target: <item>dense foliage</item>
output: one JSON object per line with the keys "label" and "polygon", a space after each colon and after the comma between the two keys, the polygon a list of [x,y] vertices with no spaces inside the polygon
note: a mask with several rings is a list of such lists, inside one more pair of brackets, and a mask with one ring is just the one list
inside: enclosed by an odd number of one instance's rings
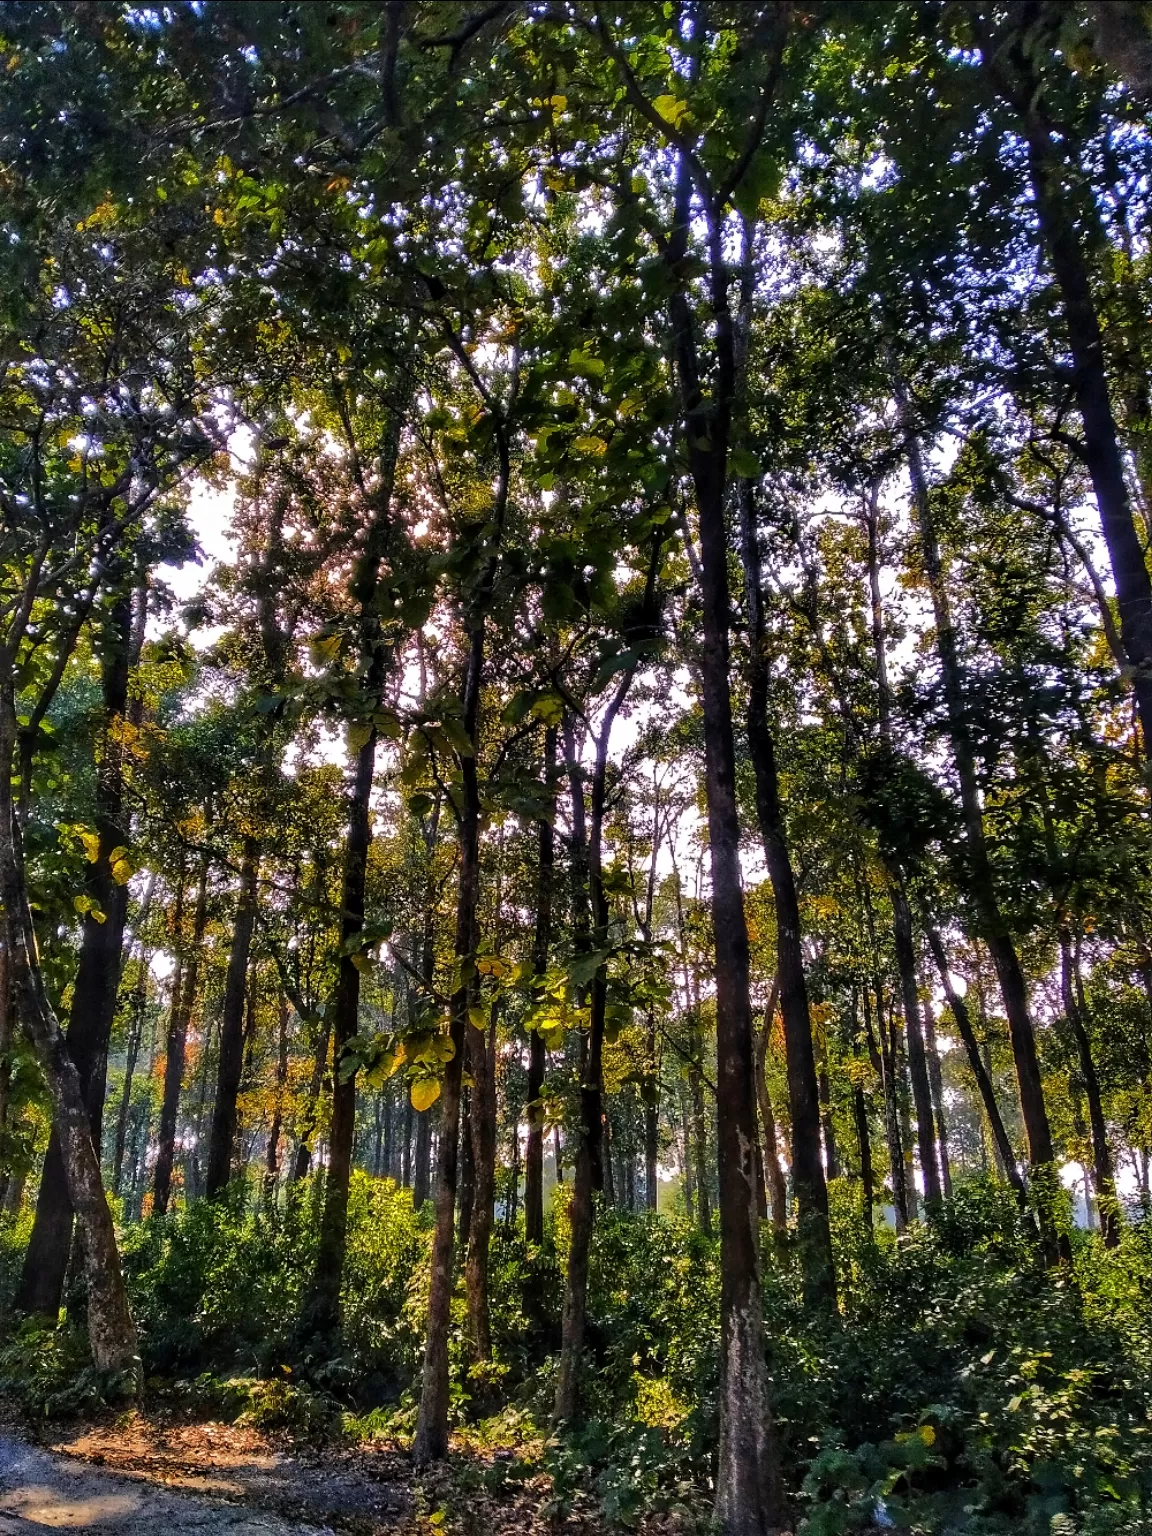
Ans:
{"label": "dense foliage", "polygon": [[1142,4],[664,0],[83,5],[0,3],[0,1271],[4,1389],[49,1415],[139,1392],[306,1433],[396,1437],[424,1468],[466,1441],[514,1447],[482,1476],[517,1486],[546,1471],[556,1521],[591,1493],[610,1524],[664,1515],[751,1536],[806,1520],[813,1536],[886,1524],[920,1530],[1137,1531],[1152,1495],[1152,776],[1152,354],[1148,268],[1152,33]]}

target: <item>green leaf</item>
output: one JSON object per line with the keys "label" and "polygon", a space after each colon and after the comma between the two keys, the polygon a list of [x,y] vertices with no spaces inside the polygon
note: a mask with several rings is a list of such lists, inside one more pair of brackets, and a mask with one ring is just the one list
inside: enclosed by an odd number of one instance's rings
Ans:
{"label": "green leaf", "polygon": [[382,710],[374,713],[372,717],[372,723],[380,734],[389,740],[399,740],[403,734],[402,722],[392,711]]}
{"label": "green leaf", "polygon": [[573,349],[569,356],[568,362],[572,370],[579,375],[594,377],[602,376],[605,372],[605,363],[599,358],[582,349]]}
{"label": "green leaf", "polygon": [[569,976],[573,986],[580,987],[589,984],[608,957],[608,951],[593,951],[572,958],[569,967]]}
{"label": "green leaf", "polygon": [[445,735],[459,756],[471,758],[474,754],[474,746],[470,738],[459,721],[449,717],[443,721],[441,727]]}
{"label": "green leaf", "polygon": [[371,720],[349,722],[346,731],[346,741],[348,748],[353,754],[357,754],[368,744],[373,734],[373,725]]}

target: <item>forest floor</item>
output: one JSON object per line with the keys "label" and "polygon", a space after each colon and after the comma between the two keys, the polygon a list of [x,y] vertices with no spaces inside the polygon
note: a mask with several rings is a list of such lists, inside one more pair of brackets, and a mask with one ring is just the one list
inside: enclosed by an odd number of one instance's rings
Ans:
{"label": "forest floor", "polygon": [[557,1530],[593,1536],[603,1530],[592,1502],[557,1515],[550,1506],[550,1479],[545,1475],[492,1494],[484,1485],[484,1465],[510,1453],[461,1449],[450,1465],[417,1475],[407,1454],[393,1445],[306,1442],[283,1434],[160,1410],[33,1426],[9,1417],[0,1427],[0,1536],[26,1536],[50,1530],[141,1536],[359,1536],[474,1536],[548,1536]]}

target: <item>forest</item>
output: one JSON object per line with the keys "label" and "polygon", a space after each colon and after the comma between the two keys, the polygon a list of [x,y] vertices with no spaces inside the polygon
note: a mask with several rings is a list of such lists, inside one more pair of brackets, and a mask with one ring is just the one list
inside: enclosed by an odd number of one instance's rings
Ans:
{"label": "forest", "polygon": [[410,1531],[951,1532],[974,1536],[1136,1536],[1152,1528],[1152,17],[1142,0],[192,0],[4,3],[0,3],[0,1391],[6,1423],[235,1424],[323,1456],[392,1457]]}

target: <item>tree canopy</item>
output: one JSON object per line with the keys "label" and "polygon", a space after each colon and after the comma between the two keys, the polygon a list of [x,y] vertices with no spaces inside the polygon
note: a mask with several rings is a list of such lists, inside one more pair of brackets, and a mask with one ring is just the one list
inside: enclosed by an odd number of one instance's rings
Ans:
{"label": "tree canopy", "polygon": [[[605,1523],[711,1520],[729,1536],[783,1529],[1136,1530],[1150,1496],[1148,1302],[1152,1140],[1152,396],[1148,8],[1132,0],[758,0],[76,4],[0,3],[0,1206],[5,1377],[39,1405],[82,1377],[105,1399],[244,1374],[249,1400],[399,1438],[422,1470],[497,1419],[547,1439],[548,1517],[564,1522],[592,1489]],[[27,1368],[50,1335],[60,1381]]]}

